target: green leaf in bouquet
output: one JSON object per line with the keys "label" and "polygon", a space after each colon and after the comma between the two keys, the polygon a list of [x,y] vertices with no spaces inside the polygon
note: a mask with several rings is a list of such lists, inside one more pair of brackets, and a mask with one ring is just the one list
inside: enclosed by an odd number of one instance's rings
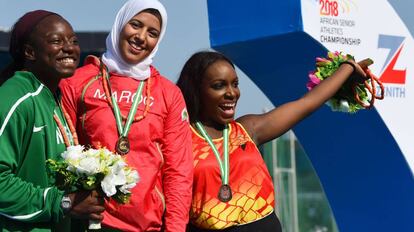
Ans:
{"label": "green leaf in bouquet", "polygon": [[332,62],[330,61],[325,61],[321,62],[317,62],[316,65],[318,67],[326,67],[332,65]]}
{"label": "green leaf in bouquet", "polygon": [[324,79],[325,79],[330,76],[331,76],[334,71],[334,70],[329,68],[325,68],[320,70],[321,75],[323,78]]}
{"label": "green leaf in bouquet", "polygon": [[124,204],[129,203],[130,197],[131,197],[131,193],[125,194],[118,190],[116,194],[112,196],[112,200],[113,198],[117,203]]}
{"label": "green leaf in bouquet", "polygon": [[86,190],[92,190],[100,188],[100,184],[104,177],[106,175],[102,173],[99,173],[91,176],[84,176],[81,181],[80,179],[81,185],[81,187]]}
{"label": "green leaf in bouquet", "polygon": [[350,104],[349,107],[349,112],[351,113],[355,113],[359,110],[364,108],[360,105],[358,104]]}
{"label": "green leaf in bouquet", "polygon": [[82,184],[82,188],[86,190],[93,190],[97,188],[97,183],[98,183],[95,176],[86,176],[86,177],[82,179],[81,184]]}
{"label": "green leaf in bouquet", "polygon": [[354,60],[356,60],[353,58],[355,57],[349,54],[347,54],[346,57],[347,57],[346,60],[351,60],[349,59]]}
{"label": "green leaf in bouquet", "polygon": [[73,188],[78,180],[77,176],[71,172],[67,170],[68,166],[66,162],[49,159],[46,161],[46,165],[48,168],[48,174],[51,178],[52,179],[52,183],[58,187],[60,189],[69,192],[73,190]]}
{"label": "green leaf in bouquet", "polygon": [[70,172],[66,171],[65,172],[61,171],[63,172],[56,172],[56,180],[55,185],[60,189],[65,191],[66,192],[71,192],[76,189],[75,187],[78,180],[78,178]]}

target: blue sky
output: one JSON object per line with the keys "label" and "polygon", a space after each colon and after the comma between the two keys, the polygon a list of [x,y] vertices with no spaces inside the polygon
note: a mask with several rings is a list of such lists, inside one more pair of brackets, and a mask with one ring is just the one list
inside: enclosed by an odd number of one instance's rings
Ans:
{"label": "blue sky", "polygon": [[68,19],[77,31],[86,31],[90,30],[97,31],[105,31],[109,30],[117,11],[125,1],[123,0],[66,0],[68,1],[60,0],[0,0],[0,28],[10,28],[19,17],[28,11],[39,9],[43,9],[56,12]]}
{"label": "blue sky", "polygon": [[[160,46],[159,52],[154,60],[154,64],[160,71],[164,75],[172,81],[176,80],[184,63],[189,56],[196,51],[210,48],[207,9],[207,0],[160,0],[166,7],[168,14],[168,25],[166,35]],[[0,0],[0,29],[9,29],[19,17],[28,11],[38,9],[44,9],[57,12],[66,18],[72,25],[76,31],[109,31],[112,25],[115,15],[118,10],[126,0],[17,0]],[[264,108],[271,109],[273,105],[252,82],[240,70],[238,73],[241,78],[240,84],[243,94],[239,103],[238,112],[240,115],[247,113],[262,112]],[[412,9],[414,9],[414,0],[388,0],[389,2],[400,15],[413,35],[414,27],[414,20],[412,20]]]}
{"label": "blue sky", "polygon": [[[181,69],[185,62],[194,52],[210,48],[208,21],[207,0],[160,0],[167,10],[168,18],[168,24],[166,34],[161,44],[157,54],[154,60],[154,64],[161,73],[174,83],[178,77]],[[25,13],[32,10],[43,9],[57,12],[67,19],[72,25],[75,31],[109,31],[112,25],[117,12],[126,0],[14,0],[0,0],[0,29],[10,29],[16,20]],[[237,116],[249,113],[261,113],[265,109],[272,109],[273,105],[247,76],[242,71],[237,70],[240,80],[240,88],[243,94],[238,104]]]}

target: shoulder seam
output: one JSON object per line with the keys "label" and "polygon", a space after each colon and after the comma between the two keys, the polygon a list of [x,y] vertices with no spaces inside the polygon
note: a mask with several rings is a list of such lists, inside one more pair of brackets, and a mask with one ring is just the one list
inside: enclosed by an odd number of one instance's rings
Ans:
{"label": "shoulder seam", "polygon": [[239,126],[247,137],[248,137],[249,140],[253,142],[253,141],[249,134],[246,130],[242,124],[236,121],[234,121],[238,126],[239,124]]}
{"label": "shoulder seam", "polygon": [[44,85],[42,83],[35,92],[30,92],[26,94],[22,97],[17,100],[13,105],[7,114],[7,115],[0,129],[0,135],[1,137],[7,124],[17,107],[23,102],[30,97],[37,96],[42,90]]}

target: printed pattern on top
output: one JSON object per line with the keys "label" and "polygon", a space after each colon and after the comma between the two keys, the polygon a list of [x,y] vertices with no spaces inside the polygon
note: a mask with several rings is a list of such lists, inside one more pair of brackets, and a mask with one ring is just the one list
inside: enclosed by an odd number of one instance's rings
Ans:
{"label": "printed pattern on top", "polygon": [[[190,217],[191,223],[200,228],[207,229],[223,229],[232,226],[252,222],[260,219],[270,214],[274,209],[275,199],[272,180],[265,164],[258,149],[247,133],[241,125],[233,121],[230,125],[229,140],[229,151],[230,161],[229,184],[231,187],[233,195],[232,199],[228,202],[221,202],[218,198],[218,193],[221,182],[219,166],[212,150],[208,144],[196,130],[192,127],[193,148],[195,175],[194,179],[192,207],[191,206]],[[213,140],[221,156],[223,152],[223,138]]]}

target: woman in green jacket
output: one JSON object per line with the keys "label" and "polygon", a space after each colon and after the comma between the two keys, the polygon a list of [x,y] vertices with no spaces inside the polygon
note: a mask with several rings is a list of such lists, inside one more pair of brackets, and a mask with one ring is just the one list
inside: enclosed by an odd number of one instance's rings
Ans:
{"label": "woman in green jacket", "polygon": [[104,211],[103,200],[96,192],[78,192],[66,194],[56,188],[47,173],[46,159],[57,159],[69,144],[65,144],[63,138],[66,133],[73,142],[73,138],[58,102],[59,97],[58,86],[60,80],[73,74],[79,62],[80,50],[76,36],[70,24],[58,14],[41,10],[37,10],[25,14],[17,21],[12,30],[9,51],[14,61],[1,73],[1,78],[7,80],[0,88],[0,231],[66,231],[70,229],[70,217],[99,220],[104,219],[100,214]]}

